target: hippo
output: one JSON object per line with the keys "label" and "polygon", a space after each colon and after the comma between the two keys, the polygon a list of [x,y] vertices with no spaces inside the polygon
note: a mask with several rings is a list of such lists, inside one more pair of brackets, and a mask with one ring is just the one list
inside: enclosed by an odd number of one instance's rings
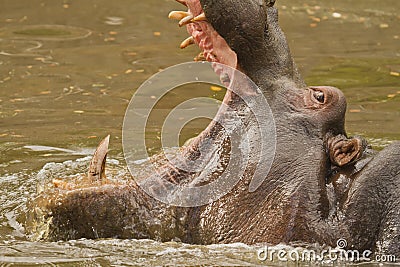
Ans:
{"label": "hippo", "polygon": [[[285,37],[278,23],[278,13],[273,0],[176,0],[189,10],[171,12],[168,17],[179,20],[179,26],[186,26],[191,36],[181,44],[182,48],[195,43],[201,48],[203,59],[232,67],[247,75],[259,89],[260,94],[267,99],[273,115],[276,138],[275,156],[268,172],[255,190],[249,190],[254,172],[254,164],[249,163],[243,176],[228,193],[217,200],[197,207],[169,205],[150,196],[134,180],[116,181],[105,176],[106,157],[110,138],[105,138],[98,147],[90,164],[88,174],[74,180],[54,180],[52,186],[30,202],[26,222],[36,221],[47,226],[40,237],[46,240],[64,240],[84,238],[122,238],[151,239],[162,241],[178,240],[193,244],[240,243],[251,244],[289,244],[297,242],[323,244],[336,247],[338,239],[346,239],[348,249],[370,250],[376,253],[400,255],[400,142],[395,142],[379,152],[374,151],[361,136],[349,137],[345,130],[346,98],[339,89],[327,86],[307,86],[301,77],[293,60]],[[228,135],[223,133],[220,125],[213,120],[206,129],[180,150],[183,160],[188,163],[201,156],[200,151],[218,156],[208,163],[207,167],[212,168],[223,165],[225,154],[229,153]],[[162,190],[162,186],[155,177],[175,184],[206,183],[218,177],[218,172],[208,172],[208,180],[196,179],[204,170],[192,172],[178,168],[161,160],[156,174],[141,179],[155,190]],[[241,98],[228,90],[224,99],[227,106],[241,113],[242,124],[251,132],[254,119]],[[250,155],[263,153],[255,134],[249,146]],[[25,228],[30,232],[38,231],[38,225]],[[221,108],[216,116],[225,116],[226,109]],[[235,78],[224,75],[224,81],[230,83]],[[252,87],[243,87],[251,93]]]}

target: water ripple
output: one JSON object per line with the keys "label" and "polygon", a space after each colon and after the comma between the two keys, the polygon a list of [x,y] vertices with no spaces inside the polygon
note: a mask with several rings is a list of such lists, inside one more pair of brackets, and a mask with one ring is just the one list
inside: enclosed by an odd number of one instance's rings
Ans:
{"label": "water ripple", "polygon": [[0,29],[0,38],[11,39],[35,40],[52,41],[64,41],[82,39],[89,37],[92,33],[92,31],[88,29],[70,26],[62,25],[27,25],[23,26],[19,26],[3,28]]}

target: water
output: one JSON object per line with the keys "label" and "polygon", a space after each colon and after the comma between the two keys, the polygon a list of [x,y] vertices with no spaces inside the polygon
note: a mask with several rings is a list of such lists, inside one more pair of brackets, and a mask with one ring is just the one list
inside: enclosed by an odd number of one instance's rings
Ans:
{"label": "water", "polygon": [[[182,8],[172,0],[121,1],[88,0],[84,1],[20,0],[0,0],[0,246],[0,262],[6,266],[54,265],[61,266],[131,266],[200,265],[244,266],[253,264],[268,265],[257,260],[257,248],[238,244],[226,246],[192,246],[177,242],[165,243],[131,240],[86,240],[52,243],[28,241],[21,226],[16,220],[26,201],[34,195],[40,182],[40,172],[45,164],[58,175],[55,162],[69,161],[71,175],[84,171],[88,160],[75,161],[91,154],[100,139],[108,134],[112,135],[110,155],[115,164],[110,164],[111,174],[124,170],[121,141],[121,129],[125,109],[136,88],[154,73],[171,65],[192,60],[199,51],[193,47],[181,51],[178,46],[187,36],[185,31],[166,18],[168,11]],[[400,140],[400,17],[398,13],[400,2],[396,0],[386,0],[384,5],[379,0],[350,1],[312,1],[279,1],[281,25],[286,33],[294,56],[303,75],[309,84],[337,86],[343,90],[348,99],[347,132],[365,136],[377,150],[396,140]],[[223,92],[216,92],[207,87],[200,87],[195,90],[180,90],[171,96],[176,101],[199,95],[221,98]],[[149,127],[146,142],[157,152],[161,116],[156,113]],[[208,121],[198,120],[186,127],[182,142],[201,131]],[[158,109],[163,113],[162,104]]]}

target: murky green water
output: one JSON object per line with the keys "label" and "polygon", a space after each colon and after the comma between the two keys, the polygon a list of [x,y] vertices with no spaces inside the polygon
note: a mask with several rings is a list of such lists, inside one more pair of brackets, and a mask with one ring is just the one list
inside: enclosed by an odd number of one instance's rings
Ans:
{"label": "murky green water", "polygon": [[[128,240],[76,241],[55,243],[29,242],[15,219],[18,215],[18,209],[36,192],[37,174],[46,163],[80,159],[90,154],[101,137],[111,134],[111,157],[121,163],[110,166],[115,170],[123,169],[121,130],[125,109],[136,88],[154,73],[171,65],[192,60],[198,52],[198,48],[178,49],[179,44],[188,34],[166,18],[168,11],[182,8],[172,0],[119,1],[89,0],[82,1],[26,0],[0,0],[0,252],[0,263],[7,266],[50,265],[64,266],[173,265],[210,265],[242,266],[256,264],[267,266],[267,263],[258,261],[255,247],[241,245],[219,246],[193,246],[176,243]],[[400,14],[399,0],[327,1],[279,0],[281,23],[287,35],[295,58],[307,82],[314,85],[333,85],[342,89],[348,100],[347,128],[350,133],[364,135],[378,150],[394,140],[400,140]],[[219,98],[220,94],[205,87],[176,93],[175,99],[182,99],[192,95],[207,95]],[[160,126],[155,120],[148,131],[148,143],[156,142]],[[185,130],[187,138],[200,131],[206,122],[198,121]],[[71,171],[82,171],[72,163]]]}

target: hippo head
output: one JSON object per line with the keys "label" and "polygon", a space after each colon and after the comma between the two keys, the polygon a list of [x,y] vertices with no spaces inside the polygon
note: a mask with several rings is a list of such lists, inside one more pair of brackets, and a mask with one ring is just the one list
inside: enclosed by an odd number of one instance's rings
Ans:
{"label": "hippo head", "polygon": [[[293,60],[285,37],[278,23],[278,13],[273,0],[251,0],[247,1],[231,0],[218,1],[208,0],[180,0],[179,2],[188,7],[188,12],[170,12],[170,18],[179,19],[179,26],[187,25],[188,32],[191,36],[181,44],[182,49],[195,42],[200,47],[204,59],[211,62],[217,62],[238,69],[248,76],[261,90],[267,99],[272,110],[277,124],[278,138],[286,146],[294,140],[304,143],[313,150],[316,145],[320,145],[319,150],[323,147],[328,152],[329,162],[337,166],[343,166],[354,161],[360,157],[365,146],[365,142],[359,137],[347,139],[344,126],[345,122],[346,102],[344,95],[339,89],[328,86],[307,86],[301,77]],[[218,73],[223,81],[229,79],[227,73]]]}
{"label": "hippo head", "polygon": [[[48,226],[47,236],[52,239],[112,237],[149,238],[168,240],[177,237],[188,243],[215,243],[242,242],[252,244],[262,242],[276,243],[297,240],[316,242],[335,243],[325,235],[329,232],[322,222],[333,216],[347,198],[346,189],[341,191],[339,197],[336,189],[330,186],[333,170],[350,166],[361,157],[366,145],[360,137],[348,138],[344,126],[346,106],[345,98],[340,90],[327,86],[306,86],[299,74],[291,56],[286,40],[278,24],[277,11],[272,0],[176,0],[187,7],[188,11],[175,11],[170,13],[170,18],[179,20],[179,26],[186,26],[191,36],[181,44],[182,48],[195,43],[201,48],[203,60],[220,63],[243,72],[253,81],[267,101],[272,112],[276,129],[276,151],[271,169],[256,191],[248,191],[253,171],[251,165],[234,189],[219,200],[203,206],[194,208],[170,207],[149,197],[135,184],[109,182],[104,176],[104,166],[107,153],[108,137],[101,143],[95,154],[86,177],[76,182],[53,181],[55,188],[51,193],[43,194],[31,203],[35,207],[41,207],[41,214]],[[211,155],[221,154],[219,160],[210,161],[209,166],[219,168],[226,158],[215,147],[216,143],[224,143],[226,136],[220,134],[221,128],[216,122],[212,123],[181,152],[189,162],[199,156],[200,146]],[[200,173],[189,173],[168,164],[161,164],[155,175],[175,183],[190,183]],[[223,102],[236,109],[241,109],[242,101],[233,93],[228,91]],[[235,79],[220,69],[215,69],[222,81],[229,84]],[[264,153],[257,150],[259,140],[252,140],[251,152]],[[154,179],[144,177],[144,181],[152,185]],[[218,116],[225,116],[221,108]],[[251,121],[251,116],[242,116]]]}
{"label": "hippo head", "polygon": [[[266,241],[276,243],[293,240],[314,241],[321,240],[326,231],[321,225],[313,226],[306,222],[311,218],[310,211],[320,215],[316,221],[327,218],[336,212],[338,202],[345,203],[347,195],[343,191],[339,193],[330,186],[332,174],[339,169],[350,167],[361,158],[366,147],[366,142],[360,137],[347,137],[345,130],[346,99],[339,89],[328,86],[307,86],[301,77],[293,60],[285,37],[278,23],[278,13],[273,1],[263,0],[178,0],[188,8],[188,12],[170,12],[170,18],[179,20],[179,26],[186,25],[188,31],[191,36],[182,43],[182,49],[191,44],[198,44],[205,60],[225,64],[246,74],[258,87],[268,101],[275,120],[277,143],[275,158],[271,170],[264,182],[254,194],[241,193],[240,185],[232,193],[204,212],[199,220],[201,224],[209,225],[226,220],[218,214],[229,217],[230,212],[236,220],[226,223],[233,228],[237,225],[264,225],[263,230],[253,229],[253,234],[238,237],[221,236],[210,230],[209,242],[234,241],[253,243]],[[242,220],[232,214],[237,213],[237,208],[231,209],[225,207],[236,207],[236,203],[246,203],[247,207],[240,209],[244,214]],[[221,76],[221,80],[231,80],[226,73],[216,72]],[[248,185],[249,181],[244,181],[242,189]],[[249,214],[259,213],[256,218]]]}

